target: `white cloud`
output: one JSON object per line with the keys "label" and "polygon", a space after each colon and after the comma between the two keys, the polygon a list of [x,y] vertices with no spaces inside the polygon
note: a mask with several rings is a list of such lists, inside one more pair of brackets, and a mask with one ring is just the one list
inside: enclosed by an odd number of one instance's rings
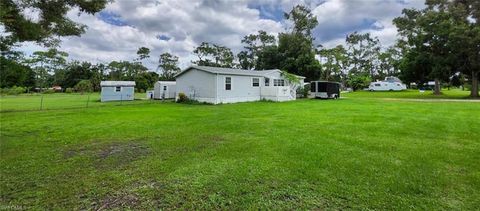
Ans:
{"label": "white cloud", "polygon": [[[423,1],[419,0],[390,1],[382,0],[311,0],[306,0],[298,2],[286,0],[237,1],[215,0],[180,1],[176,0],[157,1],[151,0],[134,1],[118,0],[108,5],[104,12],[108,15],[118,15],[109,24],[100,13],[94,16],[84,14],[78,15],[78,11],[72,11],[67,15],[72,19],[88,26],[87,32],[80,37],[72,37],[62,38],[61,50],[68,52],[71,59],[86,60],[93,62],[108,62],[114,60],[133,60],[139,47],[144,46],[152,49],[151,58],[144,64],[151,69],[155,69],[158,57],[161,53],[168,52],[180,57],[180,63],[183,68],[189,65],[191,60],[195,59],[192,50],[203,41],[211,42],[227,46],[237,52],[242,48],[241,39],[246,35],[261,30],[274,34],[283,31],[286,26],[283,20],[267,19],[261,18],[279,16],[280,10],[289,11],[296,3],[303,3],[311,6],[313,13],[318,17],[319,25],[315,31],[316,40],[328,47],[343,43],[346,34],[357,30],[361,32],[369,32],[379,37],[384,44],[390,44],[395,41],[396,31],[390,20],[399,15],[403,7],[422,7]],[[31,44],[27,44],[20,48],[28,53],[39,49]],[[269,10],[261,10],[250,5],[262,5]],[[115,25],[115,20],[123,23]],[[166,39],[158,39],[159,35]]]}

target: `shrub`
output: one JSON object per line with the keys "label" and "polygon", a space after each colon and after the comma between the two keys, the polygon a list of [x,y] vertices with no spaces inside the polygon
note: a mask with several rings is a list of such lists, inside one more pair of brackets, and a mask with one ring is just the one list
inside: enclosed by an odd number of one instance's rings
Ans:
{"label": "shrub", "polygon": [[297,90],[297,96],[300,95],[301,95],[301,98],[308,98],[308,94],[310,89],[310,85],[306,85],[305,87],[299,87]]}
{"label": "shrub", "polygon": [[14,86],[10,88],[5,88],[1,89],[1,93],[3,94],[10,95],[18,95],[26,92],[26,88],[24,87],[20,87]]}
{"label": "shrub", "polygon": [[190,99],[183,93],[179,93],[178,98],[176,102],[178,103],[189,104],[200,104],[209,105],[212,103],[203,102],[199,102],[196,100]]}
{"label": "shrub", "polygon": [[51,94],[55,93],[55,90],[51,89],[47,89],[42,92],[44,94]]}
{"label": "shrub", "polygon": [[464,84],[464,90],[469,91],[471,91],[472,85],[470,84]]}
{"label": "shrub", "polygon": [[179,103],[183,103],[189,101],[188,97],[184,94],[186,93],[180,92],[182,93],[179,93],[177,101]]}
{"label": "shrub", "polygon": [[65,93],[73,93],[73,89],[71,88],[66,88]]}
{"label": "shrub", "polygon": [[350,76],[347,81],[348,86],[350,86],[354,91],[368,87],[371,81],[370,77],[369,76],[355,75],[350,75]]}
{"label": "shrub", "polygon": [[76,84],[74,88],[77,92],[81,92],[82,95],[85,92],[91,92],[93,89],[92,83],[88,80],[82,80]]}

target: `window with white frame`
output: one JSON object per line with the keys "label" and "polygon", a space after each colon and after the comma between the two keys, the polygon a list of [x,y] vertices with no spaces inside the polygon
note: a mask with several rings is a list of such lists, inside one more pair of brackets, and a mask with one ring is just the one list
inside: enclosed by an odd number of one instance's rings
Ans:
{"label": "window with white frame", "polygon": [[163,90],[166,91],[167,90],[167,86],[163,86]]}
{"label": "window with white frame", "polygon": [[225,77],[225,90],[231,90],[232,86],[231,88],[232,84],[232,80],[231,77]]}
{"label": "window with white frame", "polygon": [[265,86],[269,86],[270,78],[264,78],[264,82]]}
{"label": "window with white frame", "polygon": [[115,87],[115,92],[121,92],[121,88],[122,87],[119,86]]}
{"label": "window with white frame", "polygon": [[260,82],[259,78],[252,78],[252,86],[255,87],[259,87]]}
{"label": "window with white frame", "polygon": [[285,86],[285,80],[283,79],[274,79],[273,82],[274,82],[274,86]]}

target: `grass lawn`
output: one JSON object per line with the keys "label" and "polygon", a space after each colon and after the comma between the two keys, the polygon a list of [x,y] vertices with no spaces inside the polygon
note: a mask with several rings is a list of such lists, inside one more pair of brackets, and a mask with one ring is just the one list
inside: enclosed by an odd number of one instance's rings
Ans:
{"label": "grass lawn", "polygon": [[442,91],[442,95],[434,95],[432,91],[427,91],[421,92],[418,90],[408,90],[397,92],[399,91],[388,92],[390,91],[378,91],[374,92],[366,91],[358,91],[350,93],[344,95],[349,97],[364,98],[400,98],[405,99],[403,98],[416,99],[469,99],[470,91],[463,91],[459,89],[454,89],[450,90],[444,89]]}
{"label": "grass lawn", "polygon": [[[126,208],[150,210],[154,208],[169,209],[367,209],[480,210],[480,103],[389,101],[381,98],[416,96],[414,92],[388,93],[359,92],[346,94],[343,100],[300,100],[282,103],[260,102],[217,105],[187,105],[168,102],[143,103],[136,101],[121,107],[117,103],[101,104],[85,109],[56,109],[43,111],[1,112],[0,148],[1,156],[0,208],[43,209],[117,209]],[[14,102],[29,101],[29,95],[2,99],[1,103],[15,108]],[[84,97],[77,95],[64,95],[69,99]],[[51,104],[61,107],[63,101]]]}
{"label": "grass lawn", "polygon": [[146,93],[135,93],[135,99],[139,100],[129,102],[125,101],[112,102],[104,103],[100,102],[100,93],[90,93],[80,94],[76,93],[72,94],[59,93],[49,94],[27,94],[16,96],[0,96],[0,112],[21,111],[43,110],[62,109],[82,108],[93,107],[98,107],[118,105],[128,105],[133,104],[146,103],[146,101],[141,101],[142,98],[146,98]]}

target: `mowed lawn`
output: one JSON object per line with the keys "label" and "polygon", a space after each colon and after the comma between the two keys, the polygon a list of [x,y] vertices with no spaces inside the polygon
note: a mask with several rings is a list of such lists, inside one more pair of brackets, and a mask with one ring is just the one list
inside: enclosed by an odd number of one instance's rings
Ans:
{"label": "mowed lawn", "polygon": [[[224,209],[228,210],[249,209],[419,209],[428,210],[451,209],[480,210],[480,102],[432,102],[394,101],[372,96],[379,93],[360,92],[346,95],[341,100],[300,100],[281,103],[259,102],[217,105],[186,105],[169,102],[137,103],[119,107],[117,103],[76,109],[56,109],[44,111],[1,112],[1,160],[0,207],[28,209],[177,209]],[[402,93],[383,93],[384,97],[397,97]]]}

